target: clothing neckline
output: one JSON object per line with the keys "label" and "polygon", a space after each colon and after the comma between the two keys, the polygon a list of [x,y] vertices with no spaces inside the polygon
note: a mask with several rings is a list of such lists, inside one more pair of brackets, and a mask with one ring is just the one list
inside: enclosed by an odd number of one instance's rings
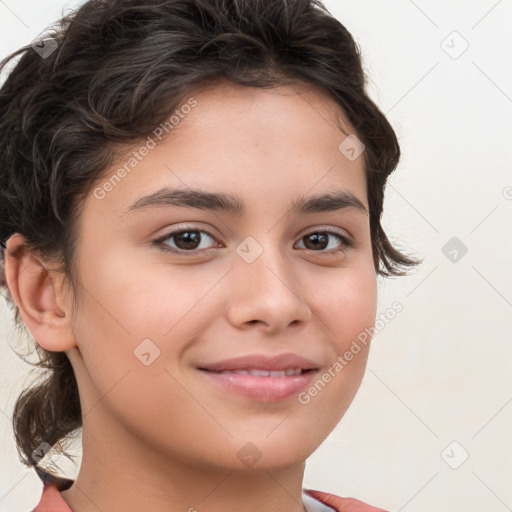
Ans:
{"label": "clothing neckline", "polygon": [[[75,481],[46,474],[43,478],[43,492],[39,503],[32,512],[73,512],[62,496],[61,492],[70,488]],[[302,502],[305,512],[337,512],[337,510],[323,502],[318,496],[309,495],[306,489],[302,489]],[[317,493],[320,491],[312,491]]]}
{"label": "clothing neckline", "polygon": [[[383,509],[374,507],[354,498],[349,498],[337,496],[326,492],[302,488],[302,501],[306,512],[348,512],[388,512]],[[50,475],[46,475],[43,479],[43,492],[39,503],[31,512],[73,512],[61,495],[61,491],[69,489],[75,481]]]}

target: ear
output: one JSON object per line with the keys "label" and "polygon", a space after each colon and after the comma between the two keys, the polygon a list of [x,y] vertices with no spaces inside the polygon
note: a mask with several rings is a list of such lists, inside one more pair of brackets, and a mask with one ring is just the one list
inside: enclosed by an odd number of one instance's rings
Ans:
{"label": "ear", "polygon": [[44,263],[29,247],[26,238],[19,233],[15,233],[7,240],[5,255],[5,275],[9,292],[18,308],[24,322],[39,346],[49,351],[59,352],[68,350],[77,345],[71,322],[71,311],[66,304],[62,286],[64,279],[64,275],[50,270]]}

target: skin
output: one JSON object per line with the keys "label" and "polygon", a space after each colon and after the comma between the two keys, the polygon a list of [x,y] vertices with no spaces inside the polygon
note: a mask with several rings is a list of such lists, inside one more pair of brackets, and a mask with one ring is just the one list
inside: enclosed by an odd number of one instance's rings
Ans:
{"label": "skin", "polygon": [[[346,120],[343,134],[333,117],[340,108],[324,93],[305,87],[300,93],[289,87],[267,90],[244,87],[226,82],[190,93],[199,103],[102,201],[88,194],[79,219],[77,253],[80,309],[74,312],[67,280],[28,249],[15,258],[8,253],[25,242],[19,233],[8,239],[6,274],[12,295],[29,330],[43,349],[66,352],[72,364],[80,391],[83,419],[83,459],[75,484],[61,495],[72,509],[79,512],[191,511],[206,512],[303,511],[301,496],[305,462],[341,419],[361,384],[368,353],[368,344],[306,405],[294,397],[276,402],[255,401],[207,383],[196,366],[251,353],[276,354],[291,352],[316,361],[320,376],[348,349],[359,333],[375,323],[377,293],[368,216],[354,208],[303,215],[290,214],[288,206],[295,198],[338,190],[351,191],[368,208],[364,162],[362,157],[350,162],[337,148],[351,130]],[[247,207],[244,216],[179,207],[160,207],[129,214],[122,214],[134,201],[165,186],[196,188],[239,195]],[[209,232],[213,239],[204,234],[196,255],[189,257],[164,252],[150,242],[184,225]],[[321,228],[332,228],[353,240],[356,246],[336,253],[343,243],[331,234],[326,245],[309,249],[304,235],[323,232]],[[235,250],[248,235],[252,236],[264,250],[250,265]],[[160,356],[146,367],[133,352],[146,337],[160,349]],[[247,467],[236,454],[250,441],[261,457],[253,467]],[[182,248],[176,237],[167,239],[167,247]],[[124,160],[104,174],[110,177]]]}

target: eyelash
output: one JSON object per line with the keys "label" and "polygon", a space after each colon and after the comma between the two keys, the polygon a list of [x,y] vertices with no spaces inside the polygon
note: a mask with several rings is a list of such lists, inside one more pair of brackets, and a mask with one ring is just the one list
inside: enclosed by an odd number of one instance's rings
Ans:
{"label": "eyelash", "polygon": [[[169,245],[164,242],[177,235],[190,232],[204,233],[215,241],[215,237],[205,230],[192,228],[185,228],[172,231],[165,235],[153,241],[152,244],[165,253],[171,253],[177,255],[192,256],[196,256],[202,251],[208,251],[214,248],[204,249],[196,249],[188,251],[169,247]],[[317,251],[309,249],[305,249],[312,252],[325,253],[329,255],[332,255],[336,253],[345,253],[356,245],[353,242],[337,231],[329,228],[313,231],[312,231],[302,236],[300,240],[308,236],[315,234],[323,234],[327,233],[335,236],[342,242],[342,246],[335,250],[327,251],[323,250]]]}

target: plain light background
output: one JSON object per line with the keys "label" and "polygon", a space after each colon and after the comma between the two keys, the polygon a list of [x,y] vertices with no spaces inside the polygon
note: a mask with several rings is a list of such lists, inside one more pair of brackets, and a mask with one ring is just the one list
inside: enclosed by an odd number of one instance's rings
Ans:
{"label": "plain light background", "polygon": [[[367,371],[358,395],[339,425],[308,461],[304,486],[360,499],[392,511],[500,512],[512,509],[512,443],[510,434],[512,423],[512,274],[510,270],[512,245],[512,0],[435,1],[417,0],[370,1],[326,0],[325,5],[350,31],[362,49],[373,98],[389,118],[399,137],[403,154],[398,170],[393,174],[387,186],[383,222],[389,237],[402,249],[425,260],[409,277],[379,279],[379,316],[398,300],[404,309],[374,337]],[[16,396],[31,379],[30,367],[15,356],[11,316],[4,300],[0,298],[0,512],[27,512],[38,503],[43,485],[33,470],[27,470],[17,459],[10,420]],[[1,57],[29,42],[60,17],[63,8],[82,3],[62,0],[28,1],[0,0],[0,51]],[[67,465],[62,471],[73,479],[79,467]]]}

